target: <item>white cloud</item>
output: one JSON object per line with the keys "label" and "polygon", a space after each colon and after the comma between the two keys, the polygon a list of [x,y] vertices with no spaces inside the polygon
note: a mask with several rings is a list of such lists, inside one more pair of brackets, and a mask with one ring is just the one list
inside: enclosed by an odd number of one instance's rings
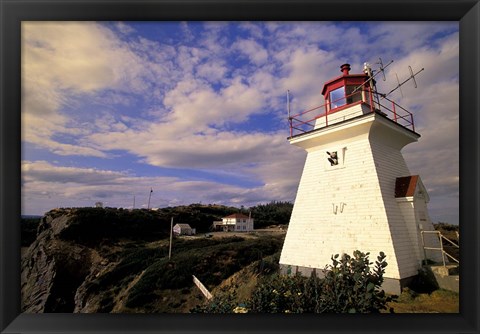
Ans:
{"label": "white cloud", "polygon": [[[278,200],[288,200],[292,192],[290,183],[296,184],[295,180],[281,181],[288,186],[280,186],[276,184],[269,184],[252,188],[245,188],[213,181],[191,180],[172,177],[139,177],[126,172],[119,172],[89,168],[67,167],[57,166],[45,161],[24,161],[22,165],[22,212],[41,214],[47,210],[57,207],[93,206],[95,202],[101,201],[108,206],[132,208],[134,195],[136,202],[136,207],[146,207],[150,188],[154,189],[151,199],[151,207],[161,207],[171,205],[189,204],[196,202],[212,203],[230,205],[255,205],[259,202],[270,202],[273,195]],[[271,167],[268,173],[275,173],[276,168]]]}
{"label": "white cloud", "polygon": [[[91,98],[105,103],[113,101],[128,104],[125,95],[118,97],[121,92],[131,94],[146,94],[150,92],[151,83],[163,74],[165,64],[155,65],[132,52],[125,43],[121,41],[109,30],[95,23],[85,22],[23,22],[22,27],[22,134],[24,140],[49,149],[58,154],[72,154],[104,156],[94,149],[73,144],[66,145],[53,139],[55,133],[65,132],[69,129],[74,132],[72,117],[81,118],[86,113],[77,111],[75,115],[68,115],[62,110],[71,107],[75,108],[79,101]],[[97,98],[94,94],[106,90],[117,91],[109,96]],[[91,111],[93,117],[96,111]]]}
{"label": "white cloud", "polygon": [[[181,180],[174,178],[144,178],[121,173],[108,182],[108,190],[100,191],[87,182],[77,182],[80,174],[90,175],[84,170],[63,170],[58,166],[35,165],[36,170],[27,170],[25,175],[48,175],[41,167],[48,167],[61,175],[76,172],[75,181],[66,182],[70,198],[85,199],[85,204],[97,196],[113,194],[110,203],[129,203],[132,198],[121,193],[127,189],[120,181],[139,191],[153,182],[170,191],[159,197],[165,203],[178,203],[198,200],[244,204],[270,200],[293,200],[306,152],[288,145],[288,125],[279,131],[279,120],[286,116],[285,91],[291,90],[293,113],[325,103],[320,91],[326,81],[341,74],[339,65],[351,62],[353,74],[362,71],[362,62],[395,59],[387,72],[387,82],[378,79],[379,89],[388,90],[396,84],[395,73],[404,79],[410,65],[415,70],[426,67],[417,79],[420,88],[416,89],[407,84],[403,87],[404,99],[397,92],[393,97],[415,113],[416,125],[422,137],[418,143],[407,146],[404,153],[411,171],[421,175],[434,200],[448,201],[448,197],[458,195],[458,164],[451,163],[447,157],[458,156],[458,33],[452,24],[427,23],[344,24],[305,22],[240,23],[241,37],[230,35],[233,23],[217,22],[212,23],[184,22],[180,31],[183,39],[154,40],[140,35],[125,22],[111,26],[92,23],[28,22],[23,25],[22,66],[22,139],[59,155],[79,155],[112,158],[112,150],[127,152],[143,163],[155,166],[199,169],[240,179],[249,177],[257,186],[245,188],[207,180]],[[41,187],[51,194],[64,194],[58,183],[38,179],[30,181],[25,189],[41,197]],[[257,116],[272,117],[272,126],[249,128],[248,122]],[[239,67],[235,61],[247,56],[251,64]],[[106,178],[108,174],[93,170],[99,179]],[[140,186],[131,186],[135,180]]]}
{"label": "white cloud", "polygon": [[224,77],[227,72],[227,69],[223,64],[215,62],[208,62],[210,63],[205,63],[198,66],[196,70],[197,77],[201,78],[213,83],[221,81]]}
{"label": "white cloud", "polygon": [[231,46],[235,49],[247,56],[252,63],[256,65],[261,65],[265,63],[268,59],[268,53],[266,49],[261,45],[257,42],[251,39],[239,39]]}

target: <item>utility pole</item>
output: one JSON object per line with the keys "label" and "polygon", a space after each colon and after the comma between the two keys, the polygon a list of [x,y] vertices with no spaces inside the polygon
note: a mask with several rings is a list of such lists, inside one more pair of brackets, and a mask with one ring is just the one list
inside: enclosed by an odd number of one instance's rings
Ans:
{"label": "utility pole", "polygon": [[148,204],[147,209],[148,211],[150,208],[150,203],[151,195],[153,191],[152,187],[151,190],[149,194]]}
{"label": "utility pole", "polygon": [[169,252],[169,261],[171,258],[172,243],[173,231],[173,216],[171,219],[170,235]]}

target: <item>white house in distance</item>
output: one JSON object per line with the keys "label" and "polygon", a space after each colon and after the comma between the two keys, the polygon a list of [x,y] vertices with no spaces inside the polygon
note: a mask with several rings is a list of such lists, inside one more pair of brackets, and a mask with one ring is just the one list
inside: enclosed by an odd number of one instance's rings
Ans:
{"label": "white house in distance", "polygon": [[[402,148],[417,141],[420,136],[415,130],[412,114],[376,91],[371,69],[367,65],[362,74],[349,74],[350,66],[344,63],[341,67],[342,75],[327,82],[323,88],[324,101],[323,105],[295,115],[289,115],[290,129],[289,143],[305,150],[307,154],[280,260],[281,271],[287,274],[301,273],[308,276],[313,271],[320,275],[325,266],[332,263],[331,256],[337,254],[352,254],[356,250],[370,253],[370,260],[374,261],[380,252],[385,252],[388,265],[385,269],[383,289],[387,292],[397,294],[417,275],[425,257],[436,262],[442,257],[439,252],[427,254],[424,250],[421,231],[434,230],[427,211],[428,195],[419,176],[411,174],[401,152]],[[439,240],[429,240],[428,247],[439,247]]]}
{"label": "white house in distance", "polygon": [[214,221],[213,226],[215,231],[222,231],[229,232],[227,231],[244,232],[254,231],[254,219],[240,213],[236,213],[222,218],[222,221]]}
{"label": "white house in distance", "polygon": [[189,224],[175,224],[177,225],[173,226],[173,233],[178,236],[179,235],[193,235],[197,232],[196,231],[193,227],[192,229]]}

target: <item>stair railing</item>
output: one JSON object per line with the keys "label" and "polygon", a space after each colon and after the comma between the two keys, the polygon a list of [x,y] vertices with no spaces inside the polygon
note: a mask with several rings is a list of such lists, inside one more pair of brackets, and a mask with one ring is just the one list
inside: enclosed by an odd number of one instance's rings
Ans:
{"label": "stair railing", "polygon": [[[422,244],[424,251],[424,257],[425,261],[427,260],[426,251],[427,250],[434,250],[441,251],[442,257],[443,266],[445,267],[446,265],[445,257],[447,257],[459,264],[459,260],[454,257],[446,252],[444,249],[443,244],[443,240],[447,241],[455,247],[459,249],[459,245],[454,242],[446,237],[439,231],[421,231],[422,243]],[[425,245],[424,233],[425,234],[436,234],[438,237],[440,245],[440,248],[436,247],[430,247]],[[458,236],[458,232],[456,232],[457,234],[457,238]]]}

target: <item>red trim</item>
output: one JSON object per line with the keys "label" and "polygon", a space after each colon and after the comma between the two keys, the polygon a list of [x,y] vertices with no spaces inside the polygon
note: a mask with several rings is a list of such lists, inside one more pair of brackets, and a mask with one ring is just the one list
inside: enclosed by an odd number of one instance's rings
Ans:
{"label": "red trim", "polygon": [[417,183],[419,176],[417,175],[410,175],[412,176],[400,177],[396,178],[395,191],[395,197],[397,198],[408,197],[414,196]]}
{"label": "red trim", "polygon": [[331,88],[328,90],[336,89],[332,87],[334,87],[339,88],[342,84],[338,85],[337,87],[338,82],[342,82],[344,86],[345,85],[354,84],[359,85],[364,83],[368,78],[369,77],[365,74],[350,74],[352,75],[340,76],[329,81],[324,84],[321,94],[325,96],[326,94],[327,88]]}

